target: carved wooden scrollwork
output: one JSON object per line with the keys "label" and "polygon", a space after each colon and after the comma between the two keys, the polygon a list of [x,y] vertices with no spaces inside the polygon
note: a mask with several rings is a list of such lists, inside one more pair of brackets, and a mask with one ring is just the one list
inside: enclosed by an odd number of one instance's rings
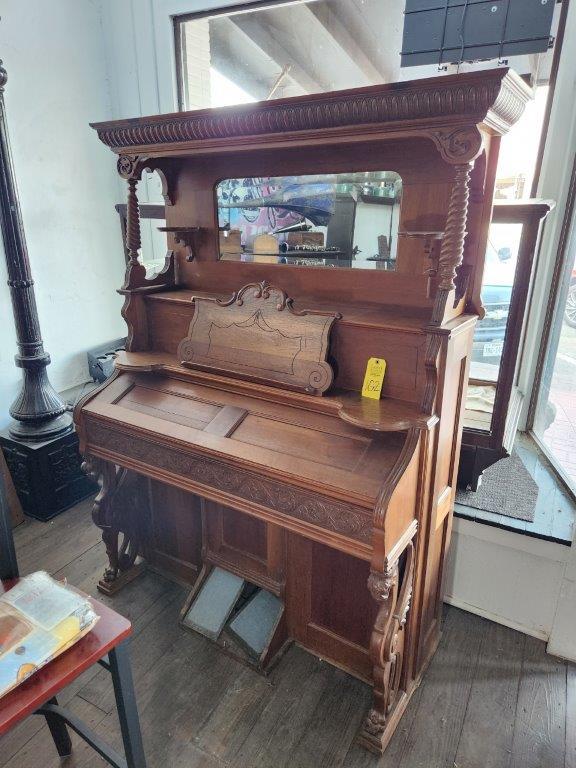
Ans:
{"label": "carved wooden scrollwork", "polygon": [[113,591],[113,585],[120,576],[128,571],[134,566],[139,553],[140,539],[138,529],[142,523],[141,506],[136,483],[131,482],[129,474],[125,469],[117,467],[112,463],[91,457],[83,463],[82,468],[89,476],[99,484],[100,489],[95,499],[92,514],[93,521],[102,531],[102,539],[105,545],[108,559],[108,565],[98,586],[101,591],[108,592]]}
{"label": "carved wooden scrollwork", "polygon": [[170,206],[173,205],[172,187],[172,173],[169,173],[167,169],[159,166],[159,161],[151,159],[144,155],[134,155],[126,154],[119,157],[117,163],[117,170],[120,176],[125,179],[139,181],[142,177],[142,172],[156,173],[160,179],[162,196],[166,205]]}
{"label": "carved wooden scrollwork", "polygon": [[368,587],[374,599],[380,606],[374,626],[370,644],[370,654],[373,666],[374,692],[373,705],[368,714],[361,729],[360,740],[364,743],[379,748],[390,716],[403,690],[404,651],[406,640],[406,624],[412,595],[414,571],[414,546],[411,540],[406,548],[402,569],[399,560],[388,564],[383,573],[371,572],[368,581]]}
{"label": "carved wooden scrollwork", "polygon": [[141,178],[142,166],[142,161],[146,159],[136,155],[121,155],[117,161],[117,170],[120,176],[126,180],[133,179],[138,180]]}
{"label": "carved wooden scrollwork", "polygon": [[442,156],[447,162],[456,163],[461,163],[464,161],[472,161],[478,154],[482,147],[482,135],[476,126],[466,126],[453,129],[445,129],[437,130],[432,132],[432,137]]}
{"label": "carved wooden scrollwork", "polygon": [[184,455],[179,450],[171,449],[148,440],[125,434],[95,422],[88,424],[88,435],[91,442],[105,448],[119,456],[142,462],[148,461],[150,456],[154,456],[154,467],[184,478],[200,485],[194,492],[202,492],[202,487],[219,490],[229,498],[233,496],[237,502],[248,501],[282,514],[352,538],[363,543],[371,542],[373,535],[373,523],[371,515],[361,508],[348,503],[341,503],[302,489],[223,464],[219,461],[193,455]]}

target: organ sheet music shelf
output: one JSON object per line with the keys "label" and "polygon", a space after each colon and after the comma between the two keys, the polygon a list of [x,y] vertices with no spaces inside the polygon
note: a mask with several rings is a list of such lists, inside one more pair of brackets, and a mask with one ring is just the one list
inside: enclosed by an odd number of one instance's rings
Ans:
{"label": "organ sheet music shelf", "polygon": [[[96,124],[99,139],[118,154],[118,170],[127,183],[127,266],[122,313],[128,327],[127,351],[118,356],[115,377],[77,406],[75,418],[87,467],[102,485],[93,514],[105,541],[109,562],[99,587],[111,594],[139,572],[138,554],[151,566],[198,587],[216,565],[278,595],[285,607],[264,661],[269,664],[292,640],[373,685],[374,697],[358,738],[368,749],[384,750],[439,640],[443,563],[449,541],[471,340],[477,316],[482,313],[480,287],[500,136],[519,118],[530,92],[513,71],[496,70],[224,108]],[[163,183],[168,249],[164,270],[149,278],[139,260],[138,184],[144,171],[159,172]],[[275,216],[263,241],[252,230],[227,236],[236,226],[217,187],[224,180],[256,180],[259,188],[232,197],[237,209]],[[371,262],[356,244],[366,230],[359,204],[372,203],[380,188],[392,200],[379,207],[378,246]],[[369,357],[385,357],[388,367],[381,401],[363,400],[359,394]],[[311,209],[308,179],[318,177]],[[357,174],[365,174],[366,186],[356,195]],[[355,234],[349,236],[355,209]]]}

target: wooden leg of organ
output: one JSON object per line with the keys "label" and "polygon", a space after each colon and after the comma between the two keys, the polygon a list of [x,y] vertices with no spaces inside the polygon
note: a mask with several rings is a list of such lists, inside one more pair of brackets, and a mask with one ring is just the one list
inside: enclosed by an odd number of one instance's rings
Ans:
{"label": "wooden leg of organ", "polygon": [[387,566],[384,572],[371,571],[368,581],[368,587],[374,599],[380,605],[370,642],[370,653],[373,665],[373,705],[364,721],[358,736],[358,742],[375,753],[383,753],[403,712],[408,700],[406,689],[407,670],[405,649],[408,645],[406,635],[407,619],[413,588],[414,566],[414,544],[410,542],[401,557]]}
{"label": "wooden leg of organ", "polygon": [[99,485],[100,489],[95,499],[92,514],[93,521],[102,531],[102,539],[105,544],[108,564],[98,585],[98,591],[108,595],[113,594],[142,573],[143,563],[136,563],[140,546],[139,528],[142,524],[142,504],[136,480],[124,469],[118,467],[112,463],[95,458],[84,461],[83,468]]}

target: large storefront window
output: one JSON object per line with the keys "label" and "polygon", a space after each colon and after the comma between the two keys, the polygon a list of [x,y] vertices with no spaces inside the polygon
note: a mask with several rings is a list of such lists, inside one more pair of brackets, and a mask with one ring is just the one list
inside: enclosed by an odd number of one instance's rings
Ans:
{"label": "large storefront window", "polygon": [[534,418],[533,430],[572,489],[576,489],[576,217],[573,209],[570,214],[571,222],[567,227],[563,257],[563,268],[558,285],[556,304],[549,335],[547,349],[542,370],[539,393]]}
{"label": "large storefront window", "polygon": [[[295,97],[309,94],[505,66],[511,67],[532,85],[535,96],[516,125],[502,141],[496,177],[495,199],[509,203],[530,198],[537,172],[539,149],[549,99],[554,47],[540,54],[510,56],[505,62],[494,59],[441,67],[434,65],[400,67],[405,3],[392,0],[296,0],[292,2],[263,4],[248,3],[208,14],[183,15],[174,19],[180,107],[185,110],[234,105],[277,98]],[[474,423],[476,429],[490,430],[505,340],[514,281],[518,279],[516,267],[522,227],[516,223],[493,223],[490,229],[482,290],[486,314],[475,333],[471,370],[470,402],[479,408],[482,422]],[[551,36],[557,36],[562,4],[557,3],[554,12]],[[576,287],[573,314],[576,323]],[[574,335],[576,348],[576,329],[568,326]]]}

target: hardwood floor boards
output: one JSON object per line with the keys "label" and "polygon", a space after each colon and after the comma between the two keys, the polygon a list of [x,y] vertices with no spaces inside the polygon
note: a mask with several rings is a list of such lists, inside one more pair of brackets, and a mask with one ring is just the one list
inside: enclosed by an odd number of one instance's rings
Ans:
{"label": "hardwood floor boards", "polygon": [[[354,736],[370,700],[369,687],[294,646],[267,679],[223,654],[206,639],[178,628],[178,614],[186,593],[183,588],[149,571],[113,598],[98,597],[131,619],[135,627],[131,645],[132,665],[149,768],[521,768],[576,768],[576,667],[547,656],[543,643],[455,608],[446,608],[442,641],[420,688],[416,691],[384,757],[377,757],[354,744]],[[45,569],[94,595],[105,557],[99,534],[90,519],[90,504],[83,503],[47,524],[29,520],[15,531],[21,573]],[[42,719],[32,717],[0,741],[0,768],[101,768],[103,761],[74,735],[74,755],[60,762]],[[59,699],[120,749],[120,737],[109,675],[99,667],[89,670],[63,692]]]}

